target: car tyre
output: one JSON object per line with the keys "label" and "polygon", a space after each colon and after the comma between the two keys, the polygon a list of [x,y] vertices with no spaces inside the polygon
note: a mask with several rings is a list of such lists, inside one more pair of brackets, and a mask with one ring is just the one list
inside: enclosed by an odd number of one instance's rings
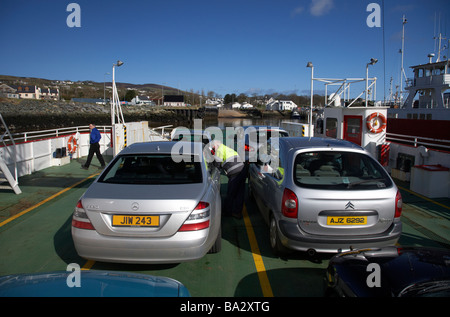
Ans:
{"label": "car tyre", "polygon": [[272,215],[270,216],[269,229],[269,234],[270,244],[273,254],[277,256],[282,256],[287,254],[290,253],[288,249],[282,244],[280,239],[279,237],[277,225],[275,217]]}
{"label": "car tyre", "polygon": [[221,243],[222,237],[221,232],[221,228],[219,228],[219,231],[216,240],[214,244],[208,252],[208,253],[212,254],[213,253],[217,253],[221,251]]}

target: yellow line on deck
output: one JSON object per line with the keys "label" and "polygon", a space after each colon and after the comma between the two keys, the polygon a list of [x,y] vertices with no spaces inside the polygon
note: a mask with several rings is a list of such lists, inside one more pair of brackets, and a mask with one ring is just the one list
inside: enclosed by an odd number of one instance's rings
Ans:
{"label": "yellow line on deck", "polygon": [[264,297],[273,297],[273,293],[271,288],[263,261],[261,255],[253,229],[250,219],[247,212],[245,204],[244,203],[243,212],[243,217],[248,236],[255,265],[257,271],[261,286]]}
{"label": "yellow line on deck", "polygon": [[82,266],[81,270],[90,270],[95,263],[95,261],[93,260],[87,260],[87,261],[83,267]]}
{"label": "yellow line on deck", "polygon": [[433,203],[444,208],[449,209],[450,209],[450,207],[426,197],[415,192],[397,185],[397,187],[409,193],[417,196],[423,199]]}
{"label": "yellow line on deck", "polygon": [[10,222],[33,210],[38,207],[53,199],[62,194],[82,183],[89,179],[98,175],[100,173],[96,173],[72,185],[45,199],[31,207],[28,208],[15,215],[0,223],[0,227],[1,227]]}

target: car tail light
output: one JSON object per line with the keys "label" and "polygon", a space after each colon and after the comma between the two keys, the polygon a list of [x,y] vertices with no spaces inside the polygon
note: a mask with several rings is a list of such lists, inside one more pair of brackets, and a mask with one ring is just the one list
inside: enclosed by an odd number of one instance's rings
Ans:
{"label": "car tail light", "polygon": [[197,204],[194,210],[189,216],[185,222],[178,231],[193,231],[205,229],[209,227],[210,221],[209,217],[210,213],[209,203],[201,201]]}
{"label": "car tail light", "polygon": [[395,199],[395,216],[393,217],[397,218],[401,216],[402,208],[402,198],[399,190],[398,189]]}
{"label": "car tail light", "polygon": [[96,230],[95,229],[90,221],[82,204],[81,200],[79,200],[76,206],[73,214],[72,225],[73,227],[81,229],[94,230]]}
{"label": "car tail light", "polygon": [[95,229],[89,220],[89,222],[80,221],[73,219],[72,220],[72,226],[76,228],[90,230],[95,230]]}
{"label": "car tail light", "polygon": [[210,221],[209,220],[202,222],[198,223],[186,224],[188,223],[183,224],[183,225],[179,230],[180,232],[189,231],[195,231],[205,229],[209,227],[209,225]]}
{"label": "car tail light", "polygon": [[254,148],[252,147],[247,144],[244,145],[244,150],[248,152],[250,152],[254,151]]}
{"label": "car tail light", "polygon": [[205,208],[209,207],[209,203],[200,201],[197,205],[195,209],[193,210],[198,210],[207,209]]}
{"label": "car tail light", "polygon": [[297,197],[294,192],[286,188],[285,188],[283,193],[281,210],[283,215],[290,218],[297,218],[298,210],[298,201]]}

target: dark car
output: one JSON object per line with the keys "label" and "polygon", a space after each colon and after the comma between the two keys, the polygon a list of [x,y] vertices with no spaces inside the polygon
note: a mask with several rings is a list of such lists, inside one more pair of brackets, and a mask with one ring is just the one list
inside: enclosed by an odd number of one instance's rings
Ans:
{"label": "dark car", "polygon": [[350,251],[336,255],[330,260],[327,270],[327,283],[326,292],[328,296],[355,297],[450,297],[450,250],[419,247],[386,247],[379,249],[370,249]]}

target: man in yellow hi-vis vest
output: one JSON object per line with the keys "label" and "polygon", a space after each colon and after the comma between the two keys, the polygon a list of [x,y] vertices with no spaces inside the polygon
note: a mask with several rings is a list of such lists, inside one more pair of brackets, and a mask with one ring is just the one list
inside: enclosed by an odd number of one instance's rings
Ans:
{"label": "man in yellow hi-vis vest", "polygon": [[220,166],[227,176],[228,180],[227,196],[224,202],[224,208],[222,214],[225,216],[232,216],[236,218],[242,218],[242,211],[244,200],[245,184],[247,173],[247,167],[236,151],[226,146],[218,140],[211,141],[212,152],[215,158],[215,162],[220,163]]}

